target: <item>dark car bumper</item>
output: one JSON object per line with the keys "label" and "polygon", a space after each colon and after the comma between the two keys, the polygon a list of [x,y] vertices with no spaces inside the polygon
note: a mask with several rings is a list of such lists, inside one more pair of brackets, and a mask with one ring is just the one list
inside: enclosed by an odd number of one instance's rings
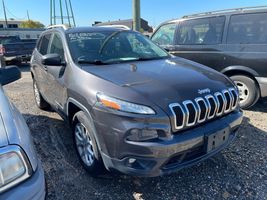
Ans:
{"label": "dark car bumper", "polygon": [[[138,176],[145,176],[152,177],[172,173],[182,168],[190,166],[208,158],[222,150],[230,143],[233,141],[237,133],[238,128],[242,121],[242,111],[235,111],[222,118],[215,120],[189,130],[174,134],[166,140],[162,139],[157,139],[156,141],[144,142],[137,142],[126,140],[125,136],[128,130],[132,128],[148,126],[151,128],[159,129],[166,126],[158,124],[150,125],[138,121],[138,119],[130,120],[121,119],[120,123],[125,129],[115,127],[111,124],[118,124],[115,116],[110,116],[109,121],[102,123],[95,122],[97,132],[99,136],[98,140],[104,163],[107,169],[112,170],[117,170],[123,173]],[[207,148],[210,144],[210,138],[222,133],[222,131],[226,131],[229,133],[224,142],[212,149]]]}
{"label": "dark car bumper", "polygon": [[39,161],[37,169],[30,178],[23,182],[17,185],[16,186],[0,195],[0,199],[11,200],[17,199],[24,200],[40,200],[45,199],[46,194],[45,185],[45,181],[43,167],[42,169],[41,164]]}

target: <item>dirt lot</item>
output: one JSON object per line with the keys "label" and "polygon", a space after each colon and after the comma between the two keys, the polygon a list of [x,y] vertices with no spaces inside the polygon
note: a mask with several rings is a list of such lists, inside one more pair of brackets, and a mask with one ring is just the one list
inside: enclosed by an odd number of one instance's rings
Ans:
{"label": "dirt lot", "polygon": [[79,163],[75,153],[69,128],[57,114],[53,112],[45,112],[40,110],[35,106],[32,89],[32,82],[28,67],[22,67],[23,78],[20,80],[5,87],[5,91],[18,108],[23,114],[31,130],[38,153],[44,167],[48,188],[48,199],[148,199],[254,199],[267,199],[267,100],[262,100],[251,110],[245,112],[245,118],[237,139],[230,147],[216,156],[196,166],[182,170],[169,176],[153,178],[138,178],[121,175],[117,175],[107,174],[101,178],[93,178],[89,176]]}

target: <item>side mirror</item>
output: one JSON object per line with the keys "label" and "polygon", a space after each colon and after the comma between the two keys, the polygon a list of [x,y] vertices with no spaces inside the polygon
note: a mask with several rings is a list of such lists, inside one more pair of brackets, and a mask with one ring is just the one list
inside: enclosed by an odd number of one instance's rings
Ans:
{"label": "side mirror", "polygon": [[57,54],[49,54],[42,56],[42,64],[50,66],[61,66],[65,64],[63,63],[62,62],[61,57]]}
{"label": "side mirror", "polygon": [[0,69],[0,84],[2,85],[6,85],[17,80],[21,78],[21,73],[18,67],[16,66],[7,66],[9,67],[1,68]]}

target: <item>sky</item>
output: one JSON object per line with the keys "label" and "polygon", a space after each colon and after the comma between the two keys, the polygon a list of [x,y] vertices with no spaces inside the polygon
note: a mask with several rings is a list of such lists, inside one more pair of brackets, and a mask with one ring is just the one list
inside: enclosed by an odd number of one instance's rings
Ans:
{"label": "sky", "polygon": [[[149,22],[151,26],[155,27],[164,21],[181,17],[184,15],[192,14],[202,12],[232,8],[252,6],[267,6],[267,0],[141,0],[141,17]],[[127,19],[132,18],[132,0],[72,0],[72,6],[74,11],[76,24],[79,26],[89,26],[96,21],[111,21],[121,19]],[[48,26],[50,22],[50,0],[5,0],[7,11],[7,17],[10,18],[25,20],[27,19],[27,9],[29,13],[30,19],[39,21]],[[0,4],[0,18],[4,18],[2,4]],[[59,15],[59,6],[56,11]]]}

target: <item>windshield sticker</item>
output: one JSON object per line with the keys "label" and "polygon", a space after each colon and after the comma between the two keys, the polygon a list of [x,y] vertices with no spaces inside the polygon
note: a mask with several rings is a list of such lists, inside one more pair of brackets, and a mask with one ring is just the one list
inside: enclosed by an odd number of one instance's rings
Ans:
{"label": "windshield sticker", "polygon": [[69,35],[70,41],[88,40],[93,39],[104,39],[106,36],[104,34],[98,33],[70,33]]}

